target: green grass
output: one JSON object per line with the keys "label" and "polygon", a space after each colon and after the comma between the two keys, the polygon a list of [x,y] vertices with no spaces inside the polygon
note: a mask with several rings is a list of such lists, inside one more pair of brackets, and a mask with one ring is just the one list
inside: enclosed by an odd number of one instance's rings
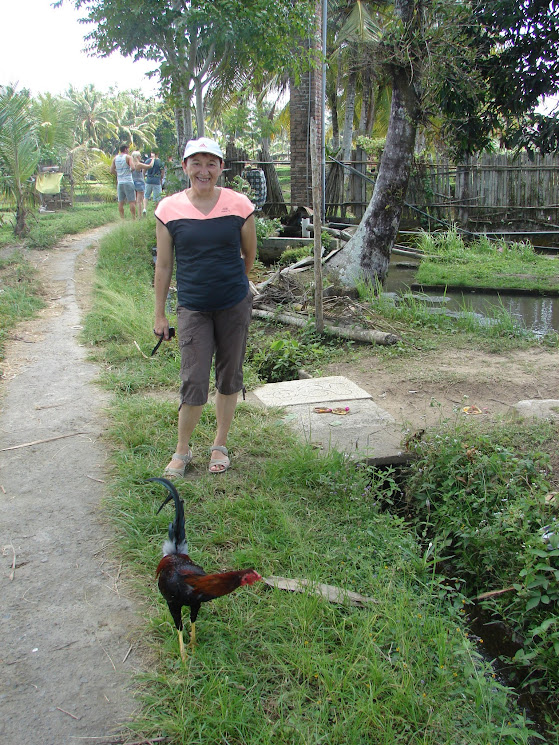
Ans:
{"label": "green grass", "polygon": [[[47,248],[51,247],[61,240],[65,235],[80,233],[119,219],[117,205],[102,203],[76,203],[73,208],[50,213],[35,213],[30,215],[28,221],[30,232],[24,244],[27,248]],[[9,219],[4,218],[4,222],[0,227],[0,245],[7,245],[15,243],[12,226]]]}
{"label": "green grass", "polygon": [[4,354],[6,342],[20,321],[33,317],[44,305],[37,278],[37,272],[30,263],[26,261],[21,250],[17,250],[8,258],[0,260],[0,360],[4,358]]}
{"label": "green grass", "polygon": [[380,349],[378,353],[390,356],[413,353],[417,349],[444,348],[452,335],[450,342],[453,348],[467,348],[472,344],[491,353],[534,347],[549,347],[556,348],[559,344],[559,335],[552,331],[541,338],[520,324],[502,305],[486,312],[483,320],[464,302],[458,317],[450,316],[443,313],[433,313],[427,297],[423,300],[418,293],[407,292],[400,296],[397,304],[381,291],[362,284],[359,288],[360,297],[366,301],[367,310],[363,316],[374,322],[374,327],[380,330],[394,332],[404,343]]}
{"label": "green grass", "polygon": [[[164,497],[161,487],[143,481],[160,472],[175,447],[179,357],[175,342],[163,346],[154,358],[145,359],[134,344],[148,354],[154,340],[152,330],[153,299],[151,253],[154,225],[148,219],[112,232],[101,243],[95,304],[85,326],[84,337],[104,366],[102,381],[114,391],[108,436],[112,449],[112,472],[105,505],[116,534],[118,556],[146,607],[144,641],[150,648],[150,664],[139,680],[142,708],[131,727],[135,739],[167,736],[172,744],[228,743],[256,745],[331,742],[340,745],[384,745],[393,744],[472,745],[528,743],[531,729],[510,691],[499,683],[467,634],[460,584],[437,574],[438,543],[426,548],[407,523],[383,509],[386,496],[396,491],[392,476],[360,469],[340,455],[322,456],[296,440],[277,412],[240,404],[231,430],[230,447],[234,467],[220,479],[207,473],[208,451],[216,427],[213,407],[206,407],[193,438],[194,461],[179,489],[186,503],[186,527],[192,558],[208,571],[253,566],[265,576],[275,574],[337,585],[375,598],[377,602],[365,608],[334,605],[309,593],[296,595],[259,584],[203,606],[197,624],[198,649],[183,666],[169,612],[155,585],[154,572],[172,513],[171,507],[155,514]],[[280,345],[286,360],[315,341],[309,328]],[[265,325],[253,325],[254,353],[265,346]],[[286,340],[286,331],[268,327],[269,336]]]}
{"label": "green grass", "polygon": [[453,603],[433,592],[433,568],[401,520],[379,510],[378,486],[371,488],[367,471],[359,472],[340,456],[324,458],[296,442],[273,414],[241,404],[230,436],[235,466],[223,481],[206,473],[206,452],[216,424],[211,409],[206,409],[195,439],[194,478],[179,486],[186,503],[187,533],[192,557],[209,571],[254,565],[263,574],[305,578],[337,585],[375,598],[377,602],[367,609],[333,605],[310,594],[296,595],[259,585],[203,606],[197,625],[198,648],[183,667],[171,618],[152,578],[172,510],[155,515],[164,497],[160,487],[141,482],[158,471],[173,447],[176,407],[141,396],[126,396],[115,402],[110,437],[114,447],[114,474],[106,504],[113,519],[121,547],[120,554],[147,603],[148,640],[158,665],[142,675],[143,711],[131,729],[145,738],[168,735],[175,744],[217,742],[286,744],[295,742],[378,743],[526,743],[526,724],[469,641],[458,603]]}
{"label": "green grass", "polygon": [[51,214],[37,214],[35,224],[31,216],[32,230],[26,242],[16,247],[12,228],[5,221],[0,227],[0,247],[4,247],[5,258],[0,259],[0,359],[3,359],[6,341],[19,322],[33,317],[44,305],[36,269],[27,261],[24,248],[40,248],[51,247],[67,234],[75,234],[112,221],[118,218],[118,213],[115,205],[84,204],[72,209]]}
{"label": "green grass", "polygon": [[466,245],[461,236],[452,231],[439,235],[423,233],[416,246],[428,255],[422,260],[415,277],[415,282],[428,286],[469,287],[548,291],[559,292],[559,261],[557,257],[536,254],[530,244],[497,242],[482,238]]}
{"label": "green grass", "polygon": [[276,170],[284,198],[287,203],[290,203],[291,194],[290,171],[290,165],[277,165]]}

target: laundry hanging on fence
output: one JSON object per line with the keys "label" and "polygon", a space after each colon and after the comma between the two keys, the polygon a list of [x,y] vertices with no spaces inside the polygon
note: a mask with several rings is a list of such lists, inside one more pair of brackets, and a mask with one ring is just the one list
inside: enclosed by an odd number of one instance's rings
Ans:
{"label": "laundry hanging on fence", "polygon": [[36,190],[40,193],[46,195],[56,195],[60,193],[61,189],[61,184],[64,173],[52,173],[46,172],[38,174],[36,181]]}

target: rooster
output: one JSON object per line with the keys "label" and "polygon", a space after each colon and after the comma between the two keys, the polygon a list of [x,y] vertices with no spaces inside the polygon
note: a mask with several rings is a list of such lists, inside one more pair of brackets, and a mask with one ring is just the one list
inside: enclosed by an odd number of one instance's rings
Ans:
{"label": "rooster", "polygon": [[244,585],[251,585],[263,578],[253,568],[249,569],[212,574],[208,574],[199,566],[192,562],[189,556],[185,533],[184,505],[173,483],[166,479],[157,477],[147,480],[162,484],[170,493],[158,510],[157,515],[169,501],[174,500],[175,508],[175,520],[169,524],[168,538],[163,545],[163,557],[159,563],[156,572],[159,590],[166,601],[177,630],[181,657],[184,662],[187,657],[183,637],[182,607],[186,606],[190,607],[190,650],[194,649],[196,620],[201,604],[230,593]]}

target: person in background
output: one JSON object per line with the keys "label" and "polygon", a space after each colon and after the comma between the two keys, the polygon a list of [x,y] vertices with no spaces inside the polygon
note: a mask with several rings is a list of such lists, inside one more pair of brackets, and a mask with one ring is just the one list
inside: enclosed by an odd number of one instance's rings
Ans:
{"label": "person in background", "polygon": [[114,157],[111,164],[110,172],[117,175],[117,190],[118,208],[120,217],[124,219],[124,205],[126,201],[129,203],[132,219],[136,219],[136,196],[132,172],[134,166],[132,158],[128,153],[128,145],[122,144],[119,148],[119,154]]}
{"label": "person in background", "polygon": [[146,215],[148,202],[151,196],[156,204],[161,199],[162,191],[162,183],[164,166],[158,155],[158,151],[155,151],[150,154],[151,162],[150,168],[146,171],[145,178],[145,182],[146,186],[144,195],[143,210],[143,214]]}
{"label": "person in background", "polygon": [[138,216],[142,211],[145,186],[144,171],[147,171],[153,163],[153,157],[146,163],[142,163],[141,158],[141,153],[137,150],[132,152],[131,156],[134,166],[132,173],[135,191],[136,209]]}
{"label": "person in background", "polygon": [[162,187],[163,191],[166,191],[167,179],[169,172],[173,173],[174,169],[173,160],[173,156],[168,156],[166,166],[165,164],[163,175],[162,183]]}
{"label": "person in background", "polygon": [[231,465],[226,442],[235,411],[239,391],[244,390],[242,369],[252,308],[252,297],[247,276],[255,261],[257,243],[253,205],[245,195],[216,185],[224,166],[222,150],[214,140],[203,137],[186,143],[182,167],[190,181],[191,187],[163,199],[156,208],[157,257],[154,282],[155,294],[155,313],[154,334],[169,339],[169,323],[165,313],[165,305],[175,262],[178,301],[177,322],[181,359],[181,381],[177,448],[164,472],[166,478],[182,477],[193,456],[189,442],[208,398],[211,363],[215,352],[216,395],[215,400],[217,428],[210,455],[209,472],[216,474],[225,472]]}

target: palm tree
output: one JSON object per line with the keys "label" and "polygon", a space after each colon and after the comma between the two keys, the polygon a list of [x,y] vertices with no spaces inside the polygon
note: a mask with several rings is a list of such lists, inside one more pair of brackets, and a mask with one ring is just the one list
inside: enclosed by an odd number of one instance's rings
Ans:
{"label": "palm tree", "polygon": [[13,86],[0,86],[0,189],[6,196],[14,201],[16,217],[14,233],[18,237],[25,237],[29,231],[26,221],[28,212],[27,208],[32,199],[32,189],[31,178],[36,171],[39,159],[38,136],[37,138],[38,124],[32,113],[31,101],[28,91],[17,92]]}
{"label": "palm tree", "polygon": [[41,152],[41,163],[51,161],[53,165],[61,163],[67,157],[68,151],[74,146],[74,131],[76,122],[74,107],[68,99],[54,96],[49,93],[39,95],[32,105],[33,113],[39,124],[38,135]]}
{"label": "palm tree", "polygon": [[100,147],[104,138],[117,135],[117,128],[115,122],[115,115],[113,107],[107,97],[90,84],[80,91],[71,86],[66,94],[75,107],[77,124],[76,129],[76,140],[81,144],[85,144],[95,147]]}
{"label": "palm tree", "polygon": [[[119,143],[129,142],[139,149],[151,149],[156,146],[155,137],[155,131],[157,124],[157,115],[153,103],[145,99],[139,91],[119,92],[113,100],[114,116],[114,122],[116,130],[116,140],[111,137],[111,144],[117,147]],[[111,150],[116,148],[112,146]]]}

